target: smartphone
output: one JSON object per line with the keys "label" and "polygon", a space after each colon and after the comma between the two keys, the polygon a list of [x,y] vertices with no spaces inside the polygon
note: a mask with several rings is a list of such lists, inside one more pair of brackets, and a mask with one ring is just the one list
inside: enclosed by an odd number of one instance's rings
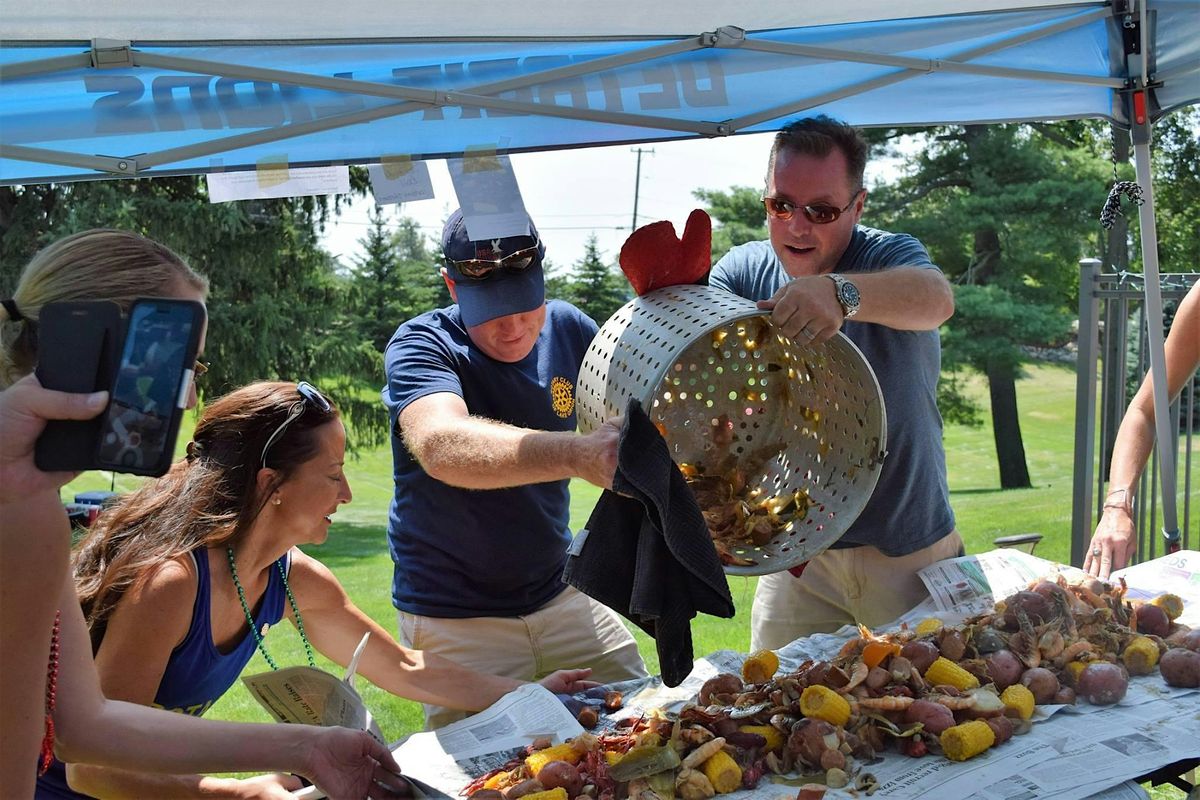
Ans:
{"label": "smartphone", "polygon": [[205,318],[204,305],[194,301],[148,298],[135,301],[126,320],[124,340],[111,386],[109,406],[100,418],[99,436],[94,450],[96,467],[131,474],[159,476],[166,472],[172,460],[179,426],[192,384],[195,362]]}
{"label": "smartphone", "polygon": [[[119,305],[108,300],[47,303],[39,312],[39,359],[35,372],[43,387],[67,392],[82,393],[110,389],[124,328]],[[78,421],[50,421],[35,444],[35,464],[44,471],[80,471],[93,468],[95,447],[99,437],[101,418]]]}

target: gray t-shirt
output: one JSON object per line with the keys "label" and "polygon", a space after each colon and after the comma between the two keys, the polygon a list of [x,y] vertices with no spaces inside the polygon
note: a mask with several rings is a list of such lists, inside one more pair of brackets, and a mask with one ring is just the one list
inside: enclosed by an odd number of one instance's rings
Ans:
{"label": "gray t-shirt", "polygon": [[[881,388],[887,414],[887,453],[876,489],[861,514],[834,547],[873,545],[889,556],[901,556],[929,546],[954,530],[954,516],[950,507],[942,433],[942,421],[936,403],[936,388],[940,373],[940,339],[937,331],[905,331],[851,319],[845,322],[841,331],[857,345],[874,371]],[[768,299],[790,279],[768,240],[733,247],[712,269],[708,284],[752,300]],[[834,271],[851,275],[907,265],[935,269],[924,246],[912,236],[856,226],[850,243]]]}

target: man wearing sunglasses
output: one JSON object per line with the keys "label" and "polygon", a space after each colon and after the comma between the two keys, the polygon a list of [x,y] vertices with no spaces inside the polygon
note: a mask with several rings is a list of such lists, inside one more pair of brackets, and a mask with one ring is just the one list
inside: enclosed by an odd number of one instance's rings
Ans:
{"label": "man wearing sunglasses", "polygon": [[[573,391],[584,355],[597,330],[596,323],[571,304],[545,298],[543,263],[545,249],[531,220],[527,235],[472,241],[460,210],[446,222],[442,244],[445,263],[442,274],[456,305],[425,313],[401,325],[386,348],[387,385],[382,396],[390,414],[396,488],[389,519],[389,546],[394,563],[393,602],[399,613],[400,638],[404,644],[450,657],[462,664],[523,680],[533,680],[562,667],[592,667],[592,679],[605,683],[646,675],[636,642],[614,612],[560,580],[570,544],[568,480],[576,476],[608,489],[615,473],[619,425],[611,423],[588,435],[577,434]],[[426,705],[426,726],[434,729],[465,715],[450,709]]]}
{"label": "man wearing sunglasses", "polygon": [[877,486],[863,511],[838,542],[801,568],[760,577],[753,606],[751,649],[778,648],[799,637],[857,622],[873,627],[892,621],[928,596],[916,572],[930,563],[961,554],[962,544],[949,503],[941,419],[936,406],[936,387],[940,372],[939,326],[954,313],[951,288],[918,239],[859,225],[867,193],[863,182],[868,146],[855,128],[823,116],[793,122],[778,132],[771,151],[763,200],[770,239],[736,246],[717,263],[710,274],[710,285],[758,301],[785,333],[800,342],[816,345],[842,332],[858,346],[877,375],[886,406],[888,450]]}

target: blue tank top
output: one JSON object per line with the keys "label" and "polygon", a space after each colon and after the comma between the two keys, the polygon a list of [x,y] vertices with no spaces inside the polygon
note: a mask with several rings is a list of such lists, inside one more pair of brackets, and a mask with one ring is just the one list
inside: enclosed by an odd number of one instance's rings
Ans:
{"label": "blue tank top", "polygon": [[[222,653],[213,642],[211,626],[211,584],[207,552],[202,548],[191,552],[197,572],[198,582],[191,623],[186,637],[172,652],[156,693],[152,706],[195,716],[203,715],[235,682],[255,652],[256,642],[249,631],[229,653]],[[273,566],[269,573],[268,584],[255,619],[255,625],[260,631],[264,623],[273,626],[282,619],[287,596],[279,569]],[[38,778],[35,796],[36,800],[82,800],[87,797],[70,789],[67,783],[64,764],[56,758],[47,773]],[[277,563],[287,570],[290,566],[289,554],[285,554]]]}

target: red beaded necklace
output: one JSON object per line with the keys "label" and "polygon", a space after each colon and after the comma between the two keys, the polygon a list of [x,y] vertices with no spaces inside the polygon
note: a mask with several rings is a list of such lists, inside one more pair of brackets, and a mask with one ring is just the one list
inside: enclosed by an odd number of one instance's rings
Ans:
{"label": "red beaded necklace", "polygon": [[45,705],[46,712],[45,723],[45,732],[41,747],[39,775],[44,775],[48,770],[53,760],[54,754],[55,727],[53,718],[56,702],[56,694],[59,665],[61,609],[56,614],[52,632],[47,670],[46,696]]}

